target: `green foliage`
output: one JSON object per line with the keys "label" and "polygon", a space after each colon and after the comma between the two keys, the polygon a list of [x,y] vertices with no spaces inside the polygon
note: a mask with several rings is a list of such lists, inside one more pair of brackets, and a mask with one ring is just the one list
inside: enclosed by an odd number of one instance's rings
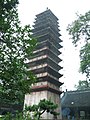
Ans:
{"label": "green foliage", "polygon": [[84,81],[79,80],[78,85],[75,85],[75,88],[78,90],[83,90],[90,89],[90,82],[86,81],[88,80],[82,80]]}
{"label": "green foliage", "polygon": [[80,51],[80,56],[81,60],[80,65],[80,69],[82,73],[86,73],[87,78],[90,79],[90,43],[86,43],[85,46],[82,47]]}
{"label": "green foliage", "polygon": [[[90,39],[90,11],[89,11],[84,14],[86,15],[77,15],[78,17],[78,19],[73,22],[72,23],[71,25],[69,24],[67,29],[69,33],[72,37],[73,43],[76,44],[78,44],[76,43],[80,40],[84,40],[89,41]],[[82,39],[82,35],[83,37],[85,39]]]}
{"label": "green foliage", "polygon": [[26,111],[33,112],[33,114],[34,112],[33,117],[38,119],[39,120],[40,119],[42,114],[45,112],[47,112],[55,116],[55,117],[60,114],[55,111],[55,110],[58,106],[59,105],[55,104],[49,100],[43,99],[44,100],[39,100],[41,101],[37,104],[39,105],[25,106]]}
{"label": "green foliage", "polygon": [[8,113],[0,118],[0,120],[32,120],[30,114],[29,114],[25,112],[23,113],[19,112],[21,113],[17,112],[15,115]]}
{"label": "green foliage", "polygon": [[29,71],[26,69],[28,69],[28,65],[25,63],[29,58],[32,54],[32,52],[34,49],[36,45],[36,41],[31,35],[30,25],[27,25],[22,28],[22,27],[20,24],[19,18],[18,17],[17,8],[18,0],[1,0],[0,3],[0,103],[2,100],[7,103],[8,102],[17,104],[20,103],[22,104],[23,103],[23,99],[25,94],[30,92],[31,86],[36,80],[35,76]]}
{"label": "green foliage", "polygon": [[[60,114],[55,111],[55,110],[58,106],[59,105],[55,104],[49,100],[42,99],[44,100],[39,100],[41,101],[37,104],[39,105],[25,106],[25,110],[22,112],[17,112],[14,114],[8,113],[1,118],[0,120],[40,120],[41,116],[44,112],[48,112],[52,114],[53,115],[55,116],[53,117],[58,117],[56,116]],[[31,118],[31,114],[33,113],[33,115]]]}
{"label": "green foliage", "polygon": [[78,41],[81,41],[81,44],[83,40],[85,42],[83,42],[84,44],[80,51],[80,70],[81,72],[86,74],[87,81],[88,80],[90,80],[90,11],[89,11],[84,14],[86,15],[78,15],[78,19],[74,21],[71,25],[69,25],[67,29],[69,33],[72,37],[72,38],[74,45],[78,46],[77,45]]}

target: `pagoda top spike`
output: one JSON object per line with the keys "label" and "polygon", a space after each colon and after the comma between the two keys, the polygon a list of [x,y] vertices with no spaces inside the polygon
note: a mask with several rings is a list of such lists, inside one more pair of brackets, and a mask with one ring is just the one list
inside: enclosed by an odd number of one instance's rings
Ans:
{"label": "pagoda top spike", "polygon": [[48,7],[45,9],[48,10]]}

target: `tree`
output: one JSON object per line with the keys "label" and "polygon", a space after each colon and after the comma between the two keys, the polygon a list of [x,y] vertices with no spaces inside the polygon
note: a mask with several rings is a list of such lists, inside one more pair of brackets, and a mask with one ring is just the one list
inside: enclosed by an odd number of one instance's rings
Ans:
{"label": "tree", "polygon": [[[58,106],[59,105],[52,103],[54,102],[50,102],[52,101],[50,100],[42,99],[44,100],[40,100],[40,102],[36,105],[29,106],[25,106],[25,109],[21,112],[16,112],[14,116],[12,115],[14,114],[8,113],[6,115],[2,116],[2,118],[0,120],[33,120],[31,119],[36,120],[40,120],[41,117],[44,112],[48,112],[52,114],[53,116],[54,114],[54,118],[57,118],[57,114],[58,115],[60,114],[55,111]],[[33,117],[32,115],[33,113]]]}
{"label": "tree", "polygon": [[78,85],[75,85],[75,88],[78,90],[83,90],[90,89],[90,82],[86,81],[88,80],[82,80],[84,81],[79,80]]}
{"label": "tree", "polygon": [[32,120],[31,116],[30,115],[30,114],[25,111],[21,112],[16,112],[16,114],[14,115],[10,113],[8,113],[4,115],[3,114],[0,118],[0,120]]}
{"label": "tree", "polygon": [[53,117],[58,117],[56,116],[60,114],[55,111],[55,110],[58,106],[58,105],[53,103],[52,101],[51,103],[51,100],[42,99],[44,100],[40,100],[40,102],[36,105],[29,106],[25,106],[25,110],[29,112],[34,112],[34,118],[37,118],[39,120],[40,119],[42,114],[45,112],[47,112],[53,115],[55,116]]}
{"label": "tree", "polygon": [[68,26],[67,30],[68,30],[70,36],[71,34],[72,38],[73,41],[72,41],[75,46],[77,46],[78,42],[84,43],[83,47],[81,47],[80,54],[80,71],[84,74],[85,72],[86,76],[86,79],[89,85],[90,77],[90,11],[89,11],[84,14],[86,15],[78,15],[78,19],[73,22],[72,23],[72,24]]}
{"label": "tree", "polygon": [[0,3],[0,99],[1,101],[13,103],[18,104],[23,103],[23,99],[25,94],[30,92],[31,84],[33,84],[34,83],[36,79],[34,75],[29,71],[26,69],[28,69],[28,65],[24,62],[29,59],[30,55],[32,55],[32,52],[36,45],[36,41],[31,35],[30,25],[27,25],[23,27],[20,24],[19,17],[18,19],[18,14],[17,10],[18,0],[1,0]]}

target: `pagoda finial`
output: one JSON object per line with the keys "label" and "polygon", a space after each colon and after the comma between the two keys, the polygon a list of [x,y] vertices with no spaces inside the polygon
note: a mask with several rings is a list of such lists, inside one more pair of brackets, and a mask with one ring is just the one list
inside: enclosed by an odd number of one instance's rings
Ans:
{"label": "pagoda finial", "polygon": [[48,7],[45,9],[48,10]]}

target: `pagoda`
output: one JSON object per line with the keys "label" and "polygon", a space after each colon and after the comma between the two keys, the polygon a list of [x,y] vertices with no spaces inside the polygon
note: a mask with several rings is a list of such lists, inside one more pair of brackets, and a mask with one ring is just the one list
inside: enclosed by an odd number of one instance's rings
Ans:
{"label": "pagoda", "polygon": [[[60,110],[60,95],[62,92],[61,90],[60,92],[60,87],[62,84],[59,80],[62,76],[63,75],[58,72],[63,68],[60,65],[59,67],[59,62],[63,61],[58,57],[61,53],[59,49],[63,47],[59,44],[63,41],[59,38],[62,35],[58,32],[61,31],[57,28],[59,28],[58,18],[54,15],[50,9],[47,9],[47,10],[37,15],[36,16],[35,21],[34,23],[32,33],[33,31],[33,37],[37,39],[37,46],[35,50],[33,51],[33,55],[30,59],[28,63],[29,67],[30,66],[29,70],[33,72],[36,76],[38,80],[39,81],[32,86],[32,90],[31,94],[27,94],[25,97],[25,104],[29,105],[38,104],[41,99],[45,99],[50,100],[56,104],[58,104],[58,107],[57,112],[61,113]],[[44,119],[53,119],[53,115],[49,114],[50,113],[46,113],[41,117]],[[58,119],[61,119],[61,116],[58,116]]]}

